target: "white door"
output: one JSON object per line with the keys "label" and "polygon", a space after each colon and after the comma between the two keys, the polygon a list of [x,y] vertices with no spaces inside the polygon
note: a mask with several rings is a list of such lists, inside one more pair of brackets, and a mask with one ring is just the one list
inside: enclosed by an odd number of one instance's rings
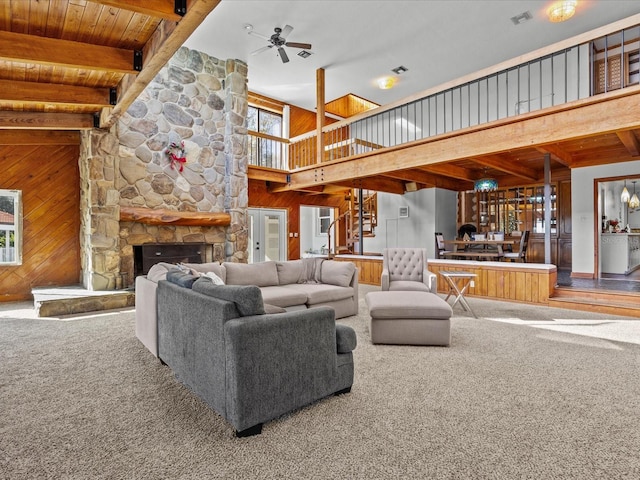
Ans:
{"label": "white door", "polygon": [[287,225],[286,210],[264,209],[248,209],[249,221],[249,263],[255,263],[269,260],[278,261],[283,261],[287,260]]}

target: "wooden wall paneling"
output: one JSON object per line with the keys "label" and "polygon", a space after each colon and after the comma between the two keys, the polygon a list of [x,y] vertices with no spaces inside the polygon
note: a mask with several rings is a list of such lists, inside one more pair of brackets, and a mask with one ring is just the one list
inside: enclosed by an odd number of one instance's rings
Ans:
{"label": "wooden wall paneling", "polygon": [[78,165],[79,145],[48,146],[0,146],[0,168],[3,172],[0,182],[0,188],[20,189],[23,193],[23,264],[18,266],[0,266],[0,301],[27,300],[31,298],[31,289],[36,286],[57,285],[73,285],[79,283],[81,274],[79,236],[80,222],[80,186]]}

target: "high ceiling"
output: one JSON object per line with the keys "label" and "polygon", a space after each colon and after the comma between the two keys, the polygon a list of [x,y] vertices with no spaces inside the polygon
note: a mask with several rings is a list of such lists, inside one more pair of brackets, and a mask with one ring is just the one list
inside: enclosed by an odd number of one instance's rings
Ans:
{"label": "high ceiling", "polygon": [[[579,0],[576,15],[565,23],[550,23],[545,13],[552,0],[385,0],[305,0],[285,1],[223,0],[186,42],[186,46],[222,59],[235,58],[249,62],[249,90],[311,110],[316,106],[315,72],[319,68],[325,68],[325,99],[329,101],[350,93],[384,105],[448,81],[640,12],[640,2],[636,0]],[[244,24],[252,24],[254,32],[270,37],[275,27],[291,25],[293,29],[286,41],[312,43],[312,55],[305,59],[297,55],[300,49],[284,47],[291,61],[282,64],[275,47],[252,57],[252,52],[268,44],[263,38],[247,34]],[[391,90],[380,90],[375,80],[393,74],[392,69],[403,65],[409,71],[398,76],[398,84]],[[533,18],[516,26],[510,18],[529,11]]]}

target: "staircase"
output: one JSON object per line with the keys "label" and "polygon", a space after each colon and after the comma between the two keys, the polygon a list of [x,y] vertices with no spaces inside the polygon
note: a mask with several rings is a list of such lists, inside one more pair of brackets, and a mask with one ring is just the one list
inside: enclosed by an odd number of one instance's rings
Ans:
{"label": "staircase", "polygon": [[352,253],[359,253],[360,237],[360,226],[362,223],[362,233],[363,237],[375,237],[375,229],[377,226],[377,192],[370,190],[362,190],[362,209],[359,202],[360,196],[360,189],[351,189],[349,196],[349,208],[348,213],[345,217],[346,221],[346,246],[338,247],[338,254],[340,250]]}
{"label": "staircase", "polygon": [[553,297],[549,299],[548,305],[551,307],[564,308],[601,313],[634,317],[640,317],[640,294],[635,292],[625,292],[601,290],[596,290],[556,287]]}

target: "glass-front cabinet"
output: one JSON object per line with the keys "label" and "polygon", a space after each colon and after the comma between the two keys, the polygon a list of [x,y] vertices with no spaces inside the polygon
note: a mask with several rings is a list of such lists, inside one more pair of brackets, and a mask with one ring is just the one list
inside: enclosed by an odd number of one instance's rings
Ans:
{"label": "glass-front cabinet", "polygon": [[[458,228],[465,224],[473,224],[479,232],[504,232],[506,236],[519,237],[525,231],[530,231],[530,236],[527,261],[544,263],[545,203],[545,185],[529,185],[503,188],[490,192],[459,192],[458,217]],[[550,231],[552,239],[552,263],[569,267],[571,263],[570,254],[571,221],[570,208],[570,182],[559,182],[550,185]]]}

